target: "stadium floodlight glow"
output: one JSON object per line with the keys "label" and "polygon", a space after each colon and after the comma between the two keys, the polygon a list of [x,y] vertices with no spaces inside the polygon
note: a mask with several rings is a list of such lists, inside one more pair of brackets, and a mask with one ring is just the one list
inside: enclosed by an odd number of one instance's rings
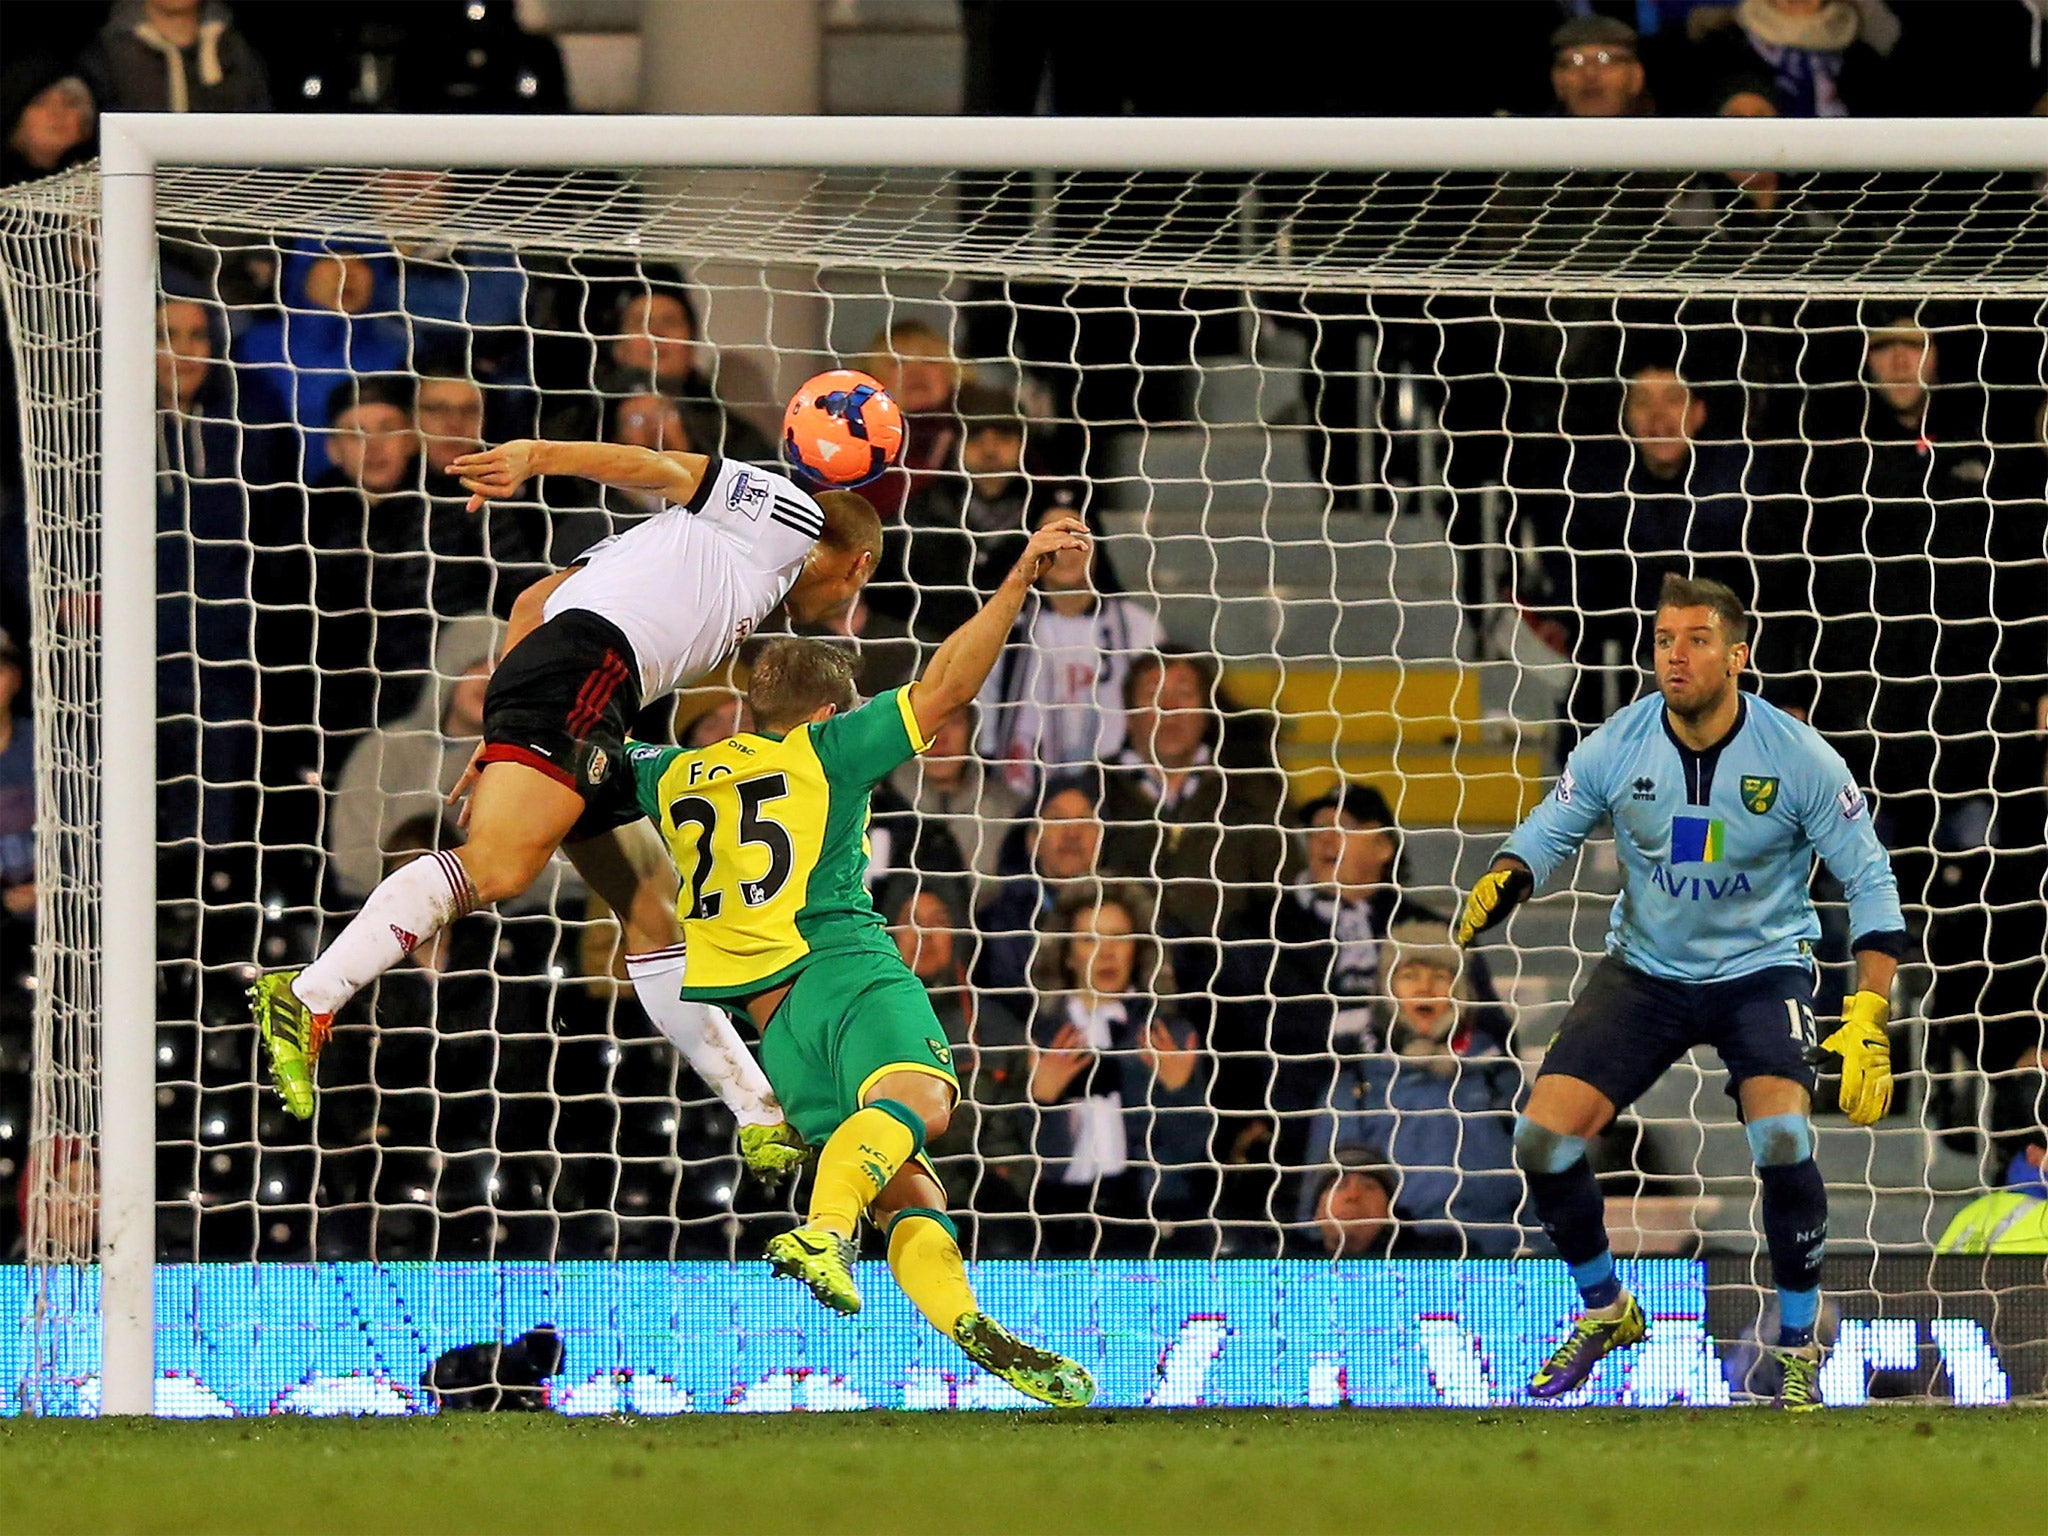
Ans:
{"label": "stadium floodlight glow", "polygon": [[[290,197],[255,173],[332,167],[745,169],[940,172],[1497,172],[1590,170],[1718,173],[1729,165],[1797,172],[2035,172],[2048,165],[2048,120],[1310,119],[1216,120],[861,118],[859,134],[821,132],[818,118],[648,117],[144,116],[114,113],[101,118],[98,323],[101,454],[99,548],[70,553],[98,581],[98,695],[74,696],[73,735],[38,741],[39,773],[61,753],[74,790],[97,783],[96,874],[63,865],[53,821],[86,802],[43,800],[38,872],[47,872],[36,1000],[39,1042],[64,1029],[81,1059],[64,1062],[66,1093],[98,1079],[99,1235],[104,1366],[100,1412],[150,1414],[154,1400],[157,953],[154,353],[160,171],[202,166],[253,172],[219,177],[197,202],[217,212],[238,198]],[[1929,279],[1926,267],[1896,271],[1818,258],[1797,269],[1698,272],[1604,259],[1590,273],[1543,269],[1540,250],[1484,267],[1445,262],[1345,271],[1340,259],[1301,278],[1302,285],[1568,293],[1578,282],[1610,304],[1626,292],[1748,291],[1915,294],[1942,290],[2040,295],[2035,276]],[[1106,279],[1261,284],[1281,280],[1270,267],[1208,248],[1150,251],[1139,241],[1099,258]],[[936,271],[1090,273],[1090,252],[949,243],[935,234],[876,260]],[[31,303],[92,266],[82,248],[63,272],[9,272],[7,284],[15,336],[82,350],[92,326],[70,310],[54,321]],[[733,251],[746,259],[854,263],[857,247],[761,218],[732,220]],[[30,509],[47,523],[65,511],[47,489],[72,444],[24,405],[24,439],[32,446]],[[37,699],[57,691],[56,660],[36,655]],[[299,203],[278,229],[318,229],[318,214]],[[51,306],[91,304],[82,280]],[[618,236],[596,209],[593,242]],[[79,215],[67,225],[82,247],[91,219]],[[37,594],[39,614],[55,612],[56,594]],[[7,206],[32,208],[34,187]],[[89,676],[85,652],[67,658]]]}

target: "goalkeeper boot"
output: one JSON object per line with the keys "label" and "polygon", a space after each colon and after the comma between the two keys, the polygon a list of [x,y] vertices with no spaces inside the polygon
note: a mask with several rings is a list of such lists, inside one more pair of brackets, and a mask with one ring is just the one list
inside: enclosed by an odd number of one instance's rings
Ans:
{"label": "goalkeeper boot", "polygon": [[1824,1408],[1819,1379],[1827,1353],[1817,1342],[1803,1346],[1793,1347],[1772,1346],[1767,1351],[1782,1369],[1783,1377],[1775,1406],[1791,1412],[1808,1412]]}
{"label": "goalkeeper boot", "polygon": [[813,1157],[813,1151],[786,1121],[767,1125],[744,1125],[739,1128],[738,1145],[745,1168],[767,1191],[774,1192],[786,1178],[799,1171]]}
{"label": "goalkeeper boot", "polygon": [[1614,1350],[1634,1345],[1645,1337],[1648,1325],[1639,1304],[1631,1294],[1624,1291],[1612,1316],[1584,1315],[1577,1319],[1570,1333],[1532,1377],[1528,1390],[1530,1397],[1545,1401],[1566,1395],[1582,1383],[1601,1359]]}
{"label": "goalkeeper boot", "polygon": [[954,1326],[953,1336],[970,1360],[1037,1401],[1061,1408],[1085,1407],[1095,1395],[1096,1384],[1091,1374],[1075,1361],[1025,1342],[988,1315],[977,1311],[964,1313]]}
{"label": "goalkeeper boot", "polygon": [[333,1015],[311,1012],[292,990],[292,982],[302,973],[295,969],[264,974],[248,990],[252,1014],[269,1059],[272,1080],[290,1115],[302,1120],[310,1118],[314,1104],[314,1069],[332,1028]]}
{"label": "goalkeeper boot", "polygon": [[860,1312],[863,1302],[853,1268],[859,1255],[856,1242],[826,1230],[806,1226],[778,1235],[767,1244],[764,1253],[777,1275],[800,1280],[822,1304],[849,1317]]}

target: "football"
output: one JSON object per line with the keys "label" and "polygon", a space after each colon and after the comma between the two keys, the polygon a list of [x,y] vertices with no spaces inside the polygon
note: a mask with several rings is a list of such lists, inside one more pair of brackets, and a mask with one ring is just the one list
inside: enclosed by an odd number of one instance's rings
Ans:
{"label": "football", "polygon": [[872,480],[900,459],[905,436],[902,412],[884,388],[873,376],[854,370],[833,370],[815,376],[800,387],[790,401],[784,417],[783,449],[786,460],[809,480],[832,488],[851,488]]}

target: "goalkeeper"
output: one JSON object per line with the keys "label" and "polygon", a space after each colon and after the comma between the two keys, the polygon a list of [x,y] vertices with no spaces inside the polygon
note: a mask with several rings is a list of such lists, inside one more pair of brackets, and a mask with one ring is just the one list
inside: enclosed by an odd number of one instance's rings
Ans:
{"label": "goalkeeper", "polygon": [[465,846],[421,857],[386,877],[312,966],[262,976],[249,994],[273,1078],[289,1112],[303,1120],[313,1113],[315,1063],[335,1013],[359,991],[455,918],[526,890],[559,848],[617,913],[625,933],[627,974],[651,1019],[735,1113],[747,1167],[770,1181],[798,1166],[804,1155],[757,1065],[724,1014],[679,998],[683,959],[674,919],[674,877],[660,843],[644,825],[622,762],[626,728],[638,711],[707,673],[779,606],[798,622],[816,622],[847,604],[871,574],[881,546],[879,520],[864,498],[842,490],[813,498],[781,474],[721,458],[613,444],[518,440],[457,459],[451,466],[478,511],[488,499],[515,497],[530,478],[563,474],[660,497],[664,510],[586,551],[573,566],[522,592],[484,704],[484,742],[449,801],[468,795]]}
{"label": "goalkeeper", "polygon": [[[1695,1045],[1713,1045],[1727,1071],[1760,1179],[1765,1233],[1782,1325],[1773,1352],[1785,1370],[1781,1406],[1818,1409],[1822,1352],[1815,1338],[1828,1205],[1808,1115],[1820,1052],[1840,1055],[1842,1108],[1856,1124],[1872,1124],[1890,1108],[1892,1081],[1886,1029],[1891,983],[1907,937],[1891,866],[1845,763],[1812,728],[1738,688],[1749,657],[1749,620],[1733,591],[1716,582],[1665,576],[1654,623],[1656,695],[1623,709],[1575,750],[1552,792],[1514,833],[1467,898],[1455,935],[1462,946],[1502,920],[1606,819],[1611,822],[1623,876],[1603,959],[1568,1013],[1543,1062],[1513,1139],[1540,1221],[1572,1271],[1585,1311],[1529,1384],[1530,1396],[1549,1400],[1574,1390],[1605,1354],[1645,1337],[1644,1311],[1619,1282],[1605,1232],[1601,1197],[1585,1155],[1588,1141]],[[1815,1049],[1812,944],[1821,931],[1808,888],[1817,853],[1846,888],[1858,977],[1839,1026]]]}
{"label": "goalkeeper", "polygon": [[1084,524],[1064,515],[1046,522],[986,606],[940,646],[918,680],[856,707],[851,656],[824,641],[781,638],[762,650],[746,693],[753,730],[700,750],[633,745],[627,755],[643,810],[661,829],[683,878],[678,908],[689,956],[683,996],[749,1014],[761,1031],[761,1061],[794,1126],[819,1152],[808,1221],[771,1241],[766,1253],[778,1273],[800,1279],[830,1308],[851,1315],[862,1305],[853,1270],[862,1215],[885,1231],[890,1269],[919,1311],[979,1364],[1040,1401],[1073,1408],[1093,1397],[1093,1378],[1071,1360],[1027,1344],[982,1312],[967,1277],[941,1186],[921,1149],[946,1128],[959,1092],[948,1046],[923,984],[901,958],[868,894],[866,832],[871,789],[928,745],[942,722],[979,693],[1041,568],[1062,552],[1090,548]]}

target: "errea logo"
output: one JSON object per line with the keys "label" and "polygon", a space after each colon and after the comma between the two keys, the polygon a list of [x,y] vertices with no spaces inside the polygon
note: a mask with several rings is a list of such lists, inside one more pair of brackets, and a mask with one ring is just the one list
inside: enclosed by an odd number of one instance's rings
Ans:
{"label": "errea logo", "polygon": [[1632,798],[1637,801],[1654,802],[1656,798],[1656,785],[1654,779],[1647,776],[1635,778],[1632,784]]}

